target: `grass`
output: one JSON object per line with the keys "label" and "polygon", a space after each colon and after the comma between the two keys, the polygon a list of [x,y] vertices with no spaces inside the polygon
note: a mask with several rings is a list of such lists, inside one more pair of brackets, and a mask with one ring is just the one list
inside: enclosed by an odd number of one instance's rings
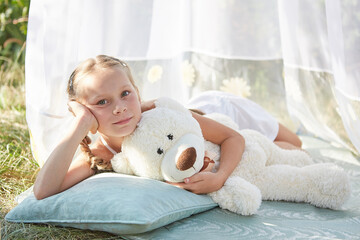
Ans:
{"label": "grass", "polygon": [[0,206],[2,216],[12,208],[14,203],[12,200],[17,195],[31,186],[34,180],[34,175],[38,169],[38,165],[31,156],[28,131],[25,118],[25,105],[24,82],[24,66],[9,61],[10,67],[6,69],[1,66],[0,77],[0,151],[0,182],[1,186],[0,191]]}
{"label": "grass", "polygon": [[0,226],[0,239],[80,239],[119,239],[119,237],[108,233],[82,230],[70,228],[55,227],[50,225],[11,223],[4,220],[5,216],[11,209],[17,205],[15,197],[33,185],[39,168],[31,153],[29,135],[25,117],[25,86],[24,65],[13,61],[7,58],[8,63],[8,67],[0,67],[0,215],[1,219]]}

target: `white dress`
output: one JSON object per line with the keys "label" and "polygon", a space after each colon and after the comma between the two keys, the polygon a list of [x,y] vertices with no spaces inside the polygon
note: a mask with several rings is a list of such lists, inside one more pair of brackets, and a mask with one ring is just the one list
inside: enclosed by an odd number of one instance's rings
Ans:
{"label": "white dress", "polygon": [[186,106],[186,107],[200,110],[207,114],[216,112],[224,114],[230,117],[233,121],[237,123],[240,129],[252,129],[258,131],[267,137],[272,141],[276,138],[279,130],[279,125],[276,119],[260,106],[254,102],[245,98],[228,93],[217,91],[206,91],[190,99]]}

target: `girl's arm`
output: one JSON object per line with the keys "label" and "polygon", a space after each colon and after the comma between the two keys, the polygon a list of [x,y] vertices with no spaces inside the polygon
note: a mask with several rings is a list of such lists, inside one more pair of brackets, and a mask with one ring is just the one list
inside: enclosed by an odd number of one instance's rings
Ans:
{"label": "girl's arm", "polygon": [[73,124],[66,135],[53,151],[39,172],[34,185],[34,194],[37,199],[42,199],[60,192],[72,186],[86,178],[94,174],[89,165],[85,160],[84,155],[81,155],[79,160],[71,164],[78,145],[88,133],[89,131],[96,132],[97,126],[97,120],[88,109],[79,103],[75,102],[70,102],[69,105],[76,118]]}
{"label": "girl's arm", "polygon": [[203,194],[213,192],[221,188],[240,161],[245,147],[245,140],[238,132],[215,121],[192,112],[193,117],[199,122],[204,138],[207,140],[220,145],[221,151],[220,163],[218,171],[216,173],[210,172],[200,172],[184,180],[184,183],[175,183],[173,184],[197,194]]}

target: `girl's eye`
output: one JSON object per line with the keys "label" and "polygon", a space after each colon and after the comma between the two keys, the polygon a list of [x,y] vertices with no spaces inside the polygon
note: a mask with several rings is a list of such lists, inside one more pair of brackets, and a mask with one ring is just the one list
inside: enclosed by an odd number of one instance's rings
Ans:
{"label": "girl's eye", "polygon": [[127,91],[123,91],[121,94],[121,97],[124,97],[130,94],[130,92],[126,90]]}
{"label": "girl's eye", "polygon": [[107,103],[107,100],[103,99],[99,101],[98,100],[97,105],[103,105]]}

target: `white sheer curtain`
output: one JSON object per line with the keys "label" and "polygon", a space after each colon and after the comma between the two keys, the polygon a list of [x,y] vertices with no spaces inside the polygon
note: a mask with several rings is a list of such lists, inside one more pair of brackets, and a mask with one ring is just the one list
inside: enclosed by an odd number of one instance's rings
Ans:
{"label": "white sheer curtain", "polygon": [[68,77],[76,65],[84,59],[101,54],[111,55],[127,61],[131,67],[144,100],[165,96],[170,96],[184,103],[192,96],[200,92],[213,89],[232,92],[250,98],[263,106],[283,123],[296,130],[307,131],[327,140],[339,143],[355,151],[360,151],[360,86],[359,82],[360,70],[360,3],[356,0],[159,0],[68,0],[57,1],[31,0],[26,59],[26,82],[27,120],[31,133],[33,153],[41,165],[73,119],[67,110],[66,86]]}

